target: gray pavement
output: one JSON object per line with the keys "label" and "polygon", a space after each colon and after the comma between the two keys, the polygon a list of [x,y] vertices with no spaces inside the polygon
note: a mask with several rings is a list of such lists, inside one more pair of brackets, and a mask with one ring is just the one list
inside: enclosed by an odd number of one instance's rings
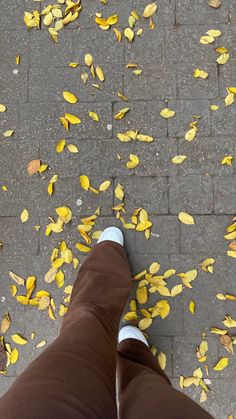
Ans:
{"label": "gray pavement", "polygon": [[[198,276],[191,289],[185,287],[181,294],[173,298],[150,293],[146,308],[151,308],[159,299],[167,299],[172,307],[167,319],[155,318],[151,327],[145,331],[154,345],[167,356],[166,372],[179,390],[179,376],[190,377],[196,368],[201,367],[204,379],[210,390],[203,405],[216,419],[226,419],[231,415],[236,418],[236,359],[224,349],[217,335],[209,333],[211,327],[225,328],[222,322],[226,314],[236,318],[236,301],[216,299],[217,293],[236,294],[235,278],[236,266],[234,258],[227,256],[228,243],[224,238],[227,226],[231,224],[236,208],[236,179],[235,160],[229,165],[222,165],[220,161],[227,155],[235,157],[236,137],[236,104],[225,107],[226,87],[236,86],[236,0],[224,0],[218,10],[210,7],[207,0],[157,0],[158,9],[154,16],[155,28],[151,31],[148,19],[141,18],[136,24],[134,32],[143,27],[143,34],[130,43],[124,36],[119,44],[113,30],[102,31],[94,21],[95,13],[101,12],[105,17],[118,13],[119,21],[115,26],[122,32],[128,25],[127,21],[132,9],[141,15],[148,1],[140,0],[109,0],[107,5],[91,0],[82,1],[83,9],[79,18],[59,31],[59,41],[55,45],[43,23],[40,30],[27,30],[23,22],[24,11],[42,10],[50,1],[15,0],[11,2],[0,0],[1,9],[0,20],[0,103],[7,106],[6,112],[0,114],[0,241],[2,245],[0,252],[0,316],[9,311],[12,320],[11,326],[5,334],[5,341],[19,349],[19,362],[9,366],[7,374],[0,377],[0,391],[2,395],[21,372],[44,348],[35,348],[40,341],[46,340],[47,345],[57,336],[60,326],[59,307],[63,300],[65,286],[73,283],[76,273],[73,266],[64,264],[65,284],[59,289],[55,283],[45,284],[44,276],[51,266],[50,258],[53,250],[63,239],[82,263],[86,255],[75,248],[75,242],[83,243],[76,227],[82,217],[90,216],[101,205],[101,214],[97,219],[94,232],[113,224],[122,227],[122,222],[114,218],[113,206],[120,203],[115,196],[115,189],[118,183],[125,187],[125,219],[129,219],[135,209],[141,207],[146,209],[153,224],[151,236],[148,241],[142,232],[124,229],[127,249],[134,275],[147,268],[155,261],[161,264],[159,276],[172,267],[178,273],[198,269]],[[47,289],[56,303],[56,320],[50,319],[46,310],[40,312],[37,307],[21,305],[10,293],[9,270],[25,278],[34,274],[37,278],[37,290]],[[65,226],[63,233],[46,236],[45,231],[49,216],[55,217],[55,207],[68,206],[73,212],[72,222]],[[90,70],[83,62],[86,52],[93,56],[95,66],[100,65],[105,73],[105,82],[90,77],[85,85],[80,75]],[[117,140],[117,134],[128,130],[137,130],[154,138],[152,143],[135,141],[124,143]],[[80,187],[80,175],[87,175],[93,187],[98,188],[102,182],[109,179],[111,184],[108,190],[97,195]],[[67,112],[79,116],[83,122],[66,132],[58,118]],[[44,173],[28,176],[27,164],[35,158],[50,166]],[[210,348],[205,362],[199,363],[195,350],[200,344],[204,332]],[[63,138],[77,146],[80,153],[72,154],[66,148],[60,155],[55,150],[57,142]],[[209,29],[219,29],[222,33],[212,44],[202,45],[199,40]],[[196,138],[191,142],[185,141],[184,136],[195,116],[200,116]],[[216,47],[227,47],[231,59],[224,65],[217,65]],[[214,273],[204,272],[199,264],[207,258],[215,258]],[[195,225],[186,225],[179,222],[178,215],[182,211],[191,214],[195,220]],[[68,90],[77,95],[79,101],[74,105],[64,102],[62,92]],[[194,385],[183,390],[199,403],[201,387]],[[140,162],[134,170],[127,170],[126,165],[130,153],[138,155]],[[221,357],[229,357],[229,366],[222,371],[214,371],[213,367]],[[15,332],[29,339],[23,347],[13,343],[11,337]],[[53,196],[47,194],[48,183],[54,174],[59,174]],[[176,115],[168,120],[161,117],[160,112],[165,106],[175,111]],[[207,71],[209,75],[206,80],[194,78],[193,73],[196,68]],[[120,120],[113,119],[119,110],[128,106],[131,110]],[[180,165],[173,164],[171,160],[175,155],[184,155],[188,158]],[[180,283],[180,278],[174,274],[168,281],[169,288]],[[29,212],[29,221],[21,223],[20,215],[25,207]],[[132,68],[126,68],[127,63],[136,63],[142,74],[135,75]],[[99,122],[93,121],[88,114],[89,110],[99,114]],[[188,307],[190,300],[195,301],[195,315],[190,313]],[[128,97],[129,102],[124,102],[117,97],[118,90]],[[5,138],[2,133],[11,129],[15,131],[11,137]],[[68,67],[69,62],[80,62],[77,68]],[[21,57],[20,65],[16,65],[15,58],[18,53]],[[220,106],[216,112],[209,109],[212,104]],[[236,328],[231,328],[228,335],[234,336]],[[136,282],[131,296],[135,297]],[[99,84],[102,88],[93,87],[92,83]],[[205,365],[210,369],[207,376]]]}

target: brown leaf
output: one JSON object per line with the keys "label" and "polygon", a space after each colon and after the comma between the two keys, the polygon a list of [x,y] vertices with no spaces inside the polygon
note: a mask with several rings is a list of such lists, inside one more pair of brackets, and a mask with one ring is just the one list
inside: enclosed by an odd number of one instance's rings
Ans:
{"label": "brown leaf", "polygon": [[9,328],[11,324],[11,320],[10,316],[8,312],[7,311],[4,315],[4,316],[1,322],[1,326],[0,329],[1,333],[6,333],[6,332]]}
{"label": "brown leaf", "polygon": [[228,335],[221,335],[220,337],[220,341],[223,346],[224,346],[227,351],[233,355],[234,355],[234,351],[233,347],[232,338]]}
{"label": "brown leaf", "polygon": [[37,173],[40,167],[41,161],[40,163],[40,159],[34,159],[36,160],[32,160],[28,165],[27,170],[29,175],[33,175],[33,174]]}
{"label": "brown leaf", "polygon": [[217,9],[221,7],[221,0],[209,0],[208,3],[210,7]]}

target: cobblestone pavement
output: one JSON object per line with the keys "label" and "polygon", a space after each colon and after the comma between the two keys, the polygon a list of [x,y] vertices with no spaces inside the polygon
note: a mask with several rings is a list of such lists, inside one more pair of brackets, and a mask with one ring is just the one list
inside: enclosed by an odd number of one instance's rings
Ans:
{"label": "cobblestone pavement", "polygon": [[[0,378],[1,394],[41,350],[36,348],[37,343],[45,339],[48,345],[57,335],[61,321],[58,311],[66,286],[73,283],[76,271],[70,264],[65,267],[65,287],[57,288],[56,282],[45,284],[44,276],[51,266],[50,258],[52,251],[63,239],[82,263],[86,255],[75,249],[75,242],[83,243],[76,227],[81,217],[91,215],[102,204],[95,231],[115,223],[120,227],[122,222],[114,219],[113,206],[119,203],[114,194],[118,182],[125,187],[126,220],[135,208],[145,207],[153,224],[151,237],[147,241],[143,232],[125,230],[127,249],[135,275],[155,261],[159,261],[161,274],[172,267],[177,273],[197,269],[199,274],[191,289],[185,287],[182,293],[174,298],[151,294],[145,307],[150,307],[160,299],[167,299],[171,307],[169,316],[163,320],[158,316],[147,331],[151,343],[167,355],[166,371],[178,389],[180,376],[192,376],[194,370],[200,366],[209,389],[204,407],[218,419],[225,419],[236,414],[236,362],[219,342],[219,336],[210,333],[210,327],[224,328],[222,321],[227,314],[235,318],[235,301],[216,299],[216,293],[235,293],[235,259],[227,256],[228,243],[224,238],[227,226],[232,223],[236,205],[236,183],[235,160],[229,165],[222,165],[221,161],[226,155],[235,156],[236,137],[236,119],[235,104],[225,107],[226,87],[236,86],[236,0],[224,0],[218,10],[210,7],[207,0],[157,0],[158,9],[154,16],[155,28],[151,31],[148,19],[141,18],[136,24],[134,32],[143,27],[143,34],[130,42],[123,36],[121,43],[117,41],[113,30],[103,31],[94,21],[96,11],[106,17],[117,13],[120,21],[114,26],[122,31],[128,26],[127,19],[133,9],[141,15],[148,0],[108,0],[107,6],[96,0],[86,0],[79,18],[61,30],[57,44],[52,41],[46,28],[27,30],[23,22],[24,11],[42,10],[50,1],[15,0],[11,2],[0,0],[0,49],[1,53],[0,74],[0,103],[7,105],[7,111],[0,114],[0,181],[8,190],[0,190],[0,241],[3,245],[0,254],[1,287],[0,292],[0,313],[9,312],[12,320],[11,326],[5,334],[5,341],[19,349],[19,362],[9,366],[7,375]],[[9,278],[10,270],[24,278],[34,274],[37,278],[37,289],[48,289],[56,304],[56,320],[49,319],[47,310],[40,311],[34,306],[22,305],[10,294],[9,285],[13,283]],[[73,212],[72,222],[65,226],[63,233],[46,236],[45,231],[49,216],[55,217],[55,207],[68,206]],[[90,71],[83,61],[86,53],[92,54],[96,66],[100,64],[105,74],[105,82],[90,78],[84,85],[80,75]],[[117,134],[127,130],[137,130],[154,138],[152,143],[134,141],[125,143],[117,140]],[[111,186],[99,195],[83,190],[80,185],[80,175],[87,175],[93,187],[98,188],[103,181],[110,180]],[[83,122],[66,131],[58,119],[66,112],[79,116]],[[50,167],[42,174],[28,175],[26,166],[34,159],[39,159]],[[209,348],[206,361],[200,364],[195,353],[205,332]],[[201,117],[196,138],[190,143],[183,138],[196,115]],[[212,44],[202,45],[199,40],[209,29],[219,29],[222,33]],[[79,153],[71,153],[66,149],[60,154],[55,151],[58,140],[63,139],[79,147]],[[231,57],[225,65],[218,65],[215,47],[227,47]],[[199,264],[207,258],[215,258],[214,273],[204,272]],[[178,212],[187,212],[194,217],[195,225],[185,225],[178,220]],[[10,338],[13,333],[19,333],[30,341],[24,346],[15,345]],[[214,371],[213,367],[221,357],[229,357],[229,366],[222,371]],[[62,91],[70,91],[78,96],[78,103],[71,105],[63,99]],[[201,388],[193,385],[183,391],[199,402]],[[131,153],[137,155],[141,162],[131,171],[125,167]],[[55,173],[59,176],[51,197],[46,193],[49,181]],[[159,113],[165,106],[175,111],[176,115],[169,119],[162,118]],[[210,73],[207,79],[193,78],[193,72],[197,67]],[[125,106],[131,109],[121,120],[115,120],[114,115]],[[171,159],[177,155],[186,155],[187,159],[180,165],[173,164]],[[143,72],[139,75],[133,73],[134,68],[126,68],[127,63],[136,63]],[[25,207],[29,213],[29,221],[21,223],[20,215]],[[168,284],[172,286],[181,283],[177,275],[170,277]],[[95,112],[101,117],[98,123],[88,116],[89,110]],[[126,104],[117,97],[118,90],[130,99]],[[191,314],[188,307],[191,299],[195,302],[195,315]],[[11,128],[15,133],[6,139],[2,134]],[[67,65],[71,62],[80,62],[79,66],[73,69]],[[15,56],[21,55],[20,65],[16,65]],[[213,104],[221,107],[216,112],[210,109]],[[92,83],[103,85],[100,91]],[[208,364],[209,377],[203,367]],[[36,334],[34,340],[30,338],[32,331]]]}

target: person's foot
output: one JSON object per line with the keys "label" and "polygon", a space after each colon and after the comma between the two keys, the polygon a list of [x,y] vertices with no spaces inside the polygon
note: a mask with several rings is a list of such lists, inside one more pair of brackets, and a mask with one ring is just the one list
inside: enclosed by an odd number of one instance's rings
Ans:
{"label": "person's foot", "polygon": [[118,243],[122,246],[124,245],[124,237],[122,232],[119,228],[115,227],[109,227],[104,230],[98,240],[97,243],[99,243],[106,240],[112,241]]}
{"label": "person's foot", "polygon": [[136,327],[128,325],[129,326],[124,326],[124,327],[120,329],[118,337],[118,343],[119,343],[126,339],[134,339],[142,341],[142,342],[148,346],[149,346],[147,341],[145,337],[141,331]]}

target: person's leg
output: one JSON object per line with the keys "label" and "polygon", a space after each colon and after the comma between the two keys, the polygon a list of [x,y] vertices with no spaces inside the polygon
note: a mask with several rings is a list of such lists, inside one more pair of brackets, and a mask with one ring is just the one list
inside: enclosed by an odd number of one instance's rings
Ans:
{"label": "person's leg", "polygon": [[143,419],[146,417],[150,419],[213,419],[210,415],[192,400],[180,392],[172,388],[169,380],[160,368],[147,345],[141,341],[136,339],[125,339],[119,343],[118,348],[117,364],[118,386],[119,412],[118,419]]}
{"label": "person's leg", "polygon": [[120,317],[131,287],[131,276],[126,254],[121,245],[110,241],[104,241],[95,246],[90,255],[81,268],[74,286],[70,306],[64,319],[60,335],[51,346],[40,355],[15,382],[11,388],[0,400],[0,416],[5,419],[93,419],[117,419],[115,387],[117,337]]}

